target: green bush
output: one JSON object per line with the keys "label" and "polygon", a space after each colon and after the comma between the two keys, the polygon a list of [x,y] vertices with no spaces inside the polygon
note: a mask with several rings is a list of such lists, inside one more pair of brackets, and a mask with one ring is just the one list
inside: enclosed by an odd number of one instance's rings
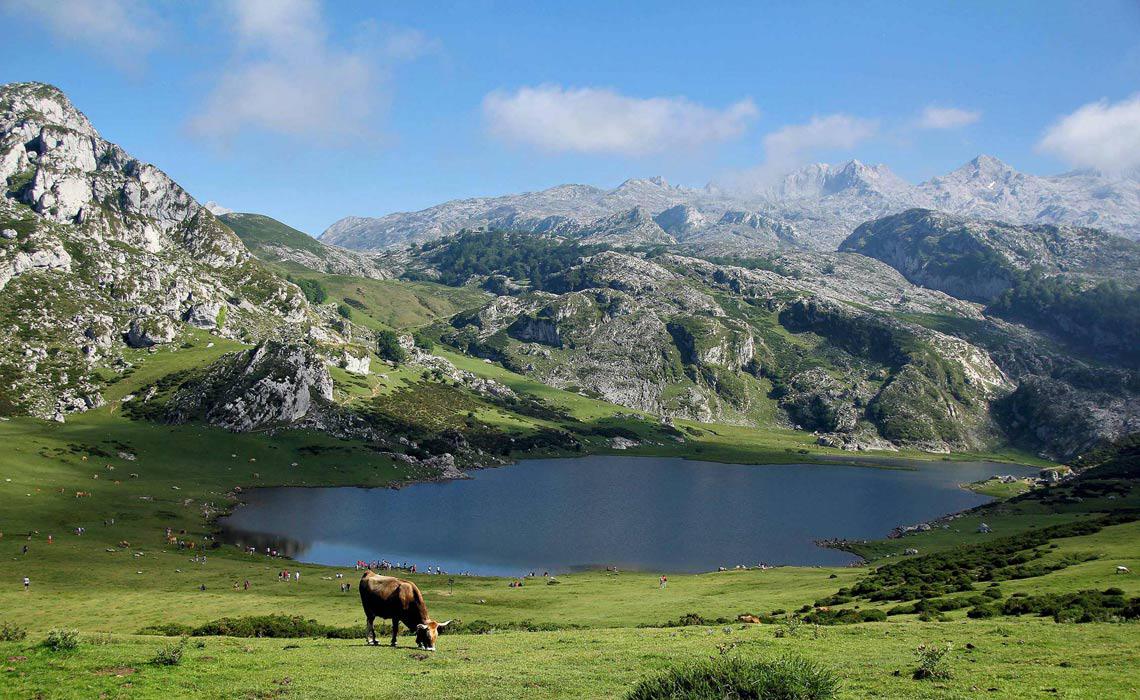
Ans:
{"label": "green bush", "polygon": [[947,667],[946,658],[952,650],[952,646],[948,642],[944,647],[933,644],[922,644],[915,650],[918,658],[918,666],[913,673],[913,679],[918,680],[930,679],[935,680],[943,680],[951,677],[951,673]]}
{"label": "green bush", "polygon": [[393,331],[384,329],[376,332],[377,354],[381,359],[388,360],[393,362],[400,363],[407,359],[407,353],[400,344],[398,334]]}
{"label": "green bush", "polygon": [[217,619],[195,627],[174,623],[146,627],[140,630],[139,634],[157,634],[167,636],[213,636],[283,638],[300,638],[304,637],[346,639],[361,638],[365,636],[364,626],[350,627],[333,627],[300,616],[268,615]]}
{"label": "green bush", "polygon": [[974,619],[985,619],[993,617],[998,614],[998,610],[991,606],[983,605],[977,605],[969,610],[967,613],[967,617]]}
{"label": "green bush", "polygon": [[150,662],[155,665],[166,666],[177,665],[181,663],[187,642],[187,638],[183,636],[178,643],[164,645],[156,654]]}
{"label": "green bush", "polygon": [[27,630],[20,626],[5,621],[0,626],[0,641],[7,642],[14,642],[23,641],[27,636]]}
{"label": "green bush", "polygon": [[656,677],[644,680],[632,689],[627,696],[630,700],[740,700],[748,699],[783,700],[822,700],[835,697],[839,684],[837,679],[831,671],[812,662],[797,658],[790,658],[768,661],[746,660],[733,657],[696,662],[674,668]]}
{"label": "green bush", "polygon": [[79,634],[77,630],[56,628],[50,630],[43,644],[48,649],[55,652],[64,651],[71,651],[77,649],[79,645]]}

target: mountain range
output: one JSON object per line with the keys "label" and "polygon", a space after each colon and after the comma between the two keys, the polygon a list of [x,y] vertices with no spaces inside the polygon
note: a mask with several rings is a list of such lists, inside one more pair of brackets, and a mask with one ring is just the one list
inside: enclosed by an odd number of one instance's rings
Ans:
{"label": "mountain range", "polygon": [[[1057,457],[1072,456],[1140,429],[1140,244],[1119,235],[1137,227],[1119,205],[1136,183],[1088,174],[1033,179],[986,158],[914,189],[879,165],[811,166],[745,204],[722,192],[674,187],[658,178],[628,181],[612,191],[574,185],[506,198],[467,200],[385,220],[380,253],[337,248],[333,231],[317,240],[263,215],[203,205],[162,171],[107,141],[59,89],[34,82],[0,86],[0,348],[0,414],[59,419],[112,401],[134,420],[211,423],[235,431],[304,427],[362,441],[434,473],[453,475],[456,461],[490,462],[524,445],[565,451],[603,438],[681,440],[707,435],[701,424],[739,425],[847,450],[985,451],[1012,444]],[[992,205],[1007,213],[1033,191],[1087,192],[1094,181],[1116,194],[1049,209],[1052,215],[1121,223],[1116,229],[977,218]],[[551,396],[571,407],[586,397],[627,424],[593,424],[547,402]],[[162,358],[141,395],[115,396],[114,384],[144,366],[150,353]],[[937,196],[963,213],[908,206]],[[819,223],[840,240],[820,251]],[[983,200],[970,194],[982,181],[995,196]]]}
{"label": "mountain range", "polygon": [[[710,186],[701,189],[672,186],[661,178],[631,179],[610,190],[583,185],[563,185],[540,191],[511,195],[454,200],[416,212],[396,213],[381,217],[346,217],[334,223],[320,235],[323,242],[358,250],[378,250],[431,240],[467,228],[487,227],[599,239],[611,228],[627,241],[674,244],[705,253],[744,253],[786,245],[815,250],[833,250],[860,223],[913,208],[926,208],[974,218],[996,219],[1013,223],[1055,224],[1094,227],[1132,239],[1140,238],[1140,180],[1136,176],[1112,177],[1084,170],[1050,177],[1022,173],[993,157],[983,155],[947,174],[914,186],[897,176],[886,165],[868,165],[855,160],[839,165],[814,164],[789,174],[776,184],[746,192]],[[763,221],[762,226],[738,225],[744,221]]]}

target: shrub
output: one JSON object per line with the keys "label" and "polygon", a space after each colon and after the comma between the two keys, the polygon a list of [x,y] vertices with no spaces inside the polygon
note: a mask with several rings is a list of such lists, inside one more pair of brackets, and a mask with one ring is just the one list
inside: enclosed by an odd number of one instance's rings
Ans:
{"label": "shrub", "polygon": [[0,641],[7,642],[14,642],[23,641],[27,636],[27,630],[22,627],[5,621],[0,626]]}
{"label": "shrub", "polygon": [[967,617],[974,619],[987,619],[995,616],[999,613],[994,607],[985,605],[977,605],[969,610],[967,613]]}
{"label": "shrub", "polygon": [[797,658],[790,658],[771,661],[744,660],[734,657],[692,663],[674,668],[656,677],[644,680],[636,685],[627,696],[630,700],[726,700],[753,698],[771,700],[823,700],[835,697],[839,684],[837,679],[831,671],[812,662]]}
{"label": "shrub", "polygon": [[306,298],[311,303],[320,304],[327,300],[327,292],[321,283],[317,280],[301,278],[303,279],[289,279],[299,287]]}
{"label": "shrub", "polygon": [[164,645],[156,654],[150,662],[155,665],[166,666],[177,665],[181,663],[184,651],[188,640],[183,636],[178,643]]}
{"label": "shrub", "polygon": [[184,624],[171,623],[146,627],[139,631],[140,634],[157,634],[167,636],[229,636],[234,637],[301,638],[305,637],[320,638],[351,639],[365,637],[364,626],[348,627],[333,627],[300,616],[268,615],[217,619],[193,628]]}
{"label": "shrub", "polygon": [[432,338],[421,331],[418,330],[413,333],[413,341],[416,347],[420,348],[430,353],[434,348],[435,342]]}
{"label": "shrub", "polygon": [[398,363],[403,362],[406,358],[406,352],[400,344],[398,334],[393,331],[384,329],[376,332],[377,352],[378,356],[382,359]]}
{"label": "shrub", "polygon": [[942,680],[950,678],[951,674],[947,666],[946,657],[952,650],[951,644],[947,643],[945,647],[933,644],[922,644],[915,650],[918,658],[918,666],[913,673],[913,678],[917,680],[930,679]]}
{"label": "shrub", "polygon": [[56,628],[50,630],[43,644],[48,649],[55,652],[64,651],[71,651],[77,649],[79,645],[79,634],[77,630]]}

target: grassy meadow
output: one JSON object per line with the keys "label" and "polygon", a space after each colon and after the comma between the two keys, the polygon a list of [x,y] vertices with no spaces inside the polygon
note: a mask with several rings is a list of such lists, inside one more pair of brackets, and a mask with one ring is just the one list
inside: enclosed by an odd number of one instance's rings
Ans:
{"label": "grassy meadow", "polygon": [[[123,399],[170,373],[201,365],[241,345],[195,332],[180,345],[155,352],[125,351],[134,369],[106,389],[107,406],[55,423],[16,417],[0,423],[0,698],[294,697],[302,698],[401,697],[420,693],[442,698],[620,697],[638,680],[678,663],[712,657],[778,658],[791,654],[819,661],[840,677],[840,697],[1126,697],[1140,689],[1140,628],[1134,623],[1059,624],[1038,616],[968,619],[965,606],[924,621],[914,614],[894,614],[882,622],[820,626],[789,621],[789,616],[858,583],[870,568],[783,568],[671,576],[668,589],[658,590],[655,574],[584,572],[508,589],[506,579],[415,575],[434,618],[461,620],[460,633],[444,635],[435,654],[420,653],[406,636],[398,649],[366,647],[361,639],[194,636],[184,643],[178,664],[157,663],[158,653],[180,642],[154,628],[260,615],[295,615],[337,628],[357,628],[363,621],[357,593],[338,588],[360,574],[349,568],[310,566],[214,543],[211,520],[240,500],[240,490],[256,486],[394,485],[428,476],[358,444],[296,429],[273,434],[233,434],[198,425],[160,426],[124,417]],[[843,453],[816,448],[802,432],[679,423],[685,442],[667,439],[654,423],[599,400],[550,388],[478,359],[442,352],[458,366],[498,380],[559,410],[534,416],[489,403],[449,406],[455,393],[431,394],[416,369],[383,367],[367,379],[334,372],[339,402],[435,400],[424,420],[470,413],[513,435],[549,428],[575,431],[588,451],[608,451],[610,440],[593,429],[615,426],[641,434],[645,444],[631,453],[756,463],[842,459]],[[1061,507],[1014,499],[911,538],[857,544],[853,549],[876,565],[897,560],[905,547],[931,553],[1139,505],[1131,492],[1086,499]],[[1114,574],[1116,564],[1140,571],[1140,524],[1125,521],[1085,536],[1058,538],[1038,561],[1066,564],[1042,575],[1001,582],[1004,596],[1120,587],[1128,596],[1140,595],[1140,578]],[[952,645],[945,679],[918,681],[911,678],[919,644]],[[53,651],[42,642],[54,628],[79,630],[77,649]],[[888,612],[896,603],[857,599],[823,606]],[[180,549],[165,540],[167,527],[195,549]],[[300,582],[280,583],[278,570],[302,571]],[[735,622],[744,613],[765,616],[766,625]],[[1031,462],[1027,456],[1012,452],[984,457]],[[987,536],[975,531],[983,518],[995,531]],[[407,317],[418,323],[437,311]]]}

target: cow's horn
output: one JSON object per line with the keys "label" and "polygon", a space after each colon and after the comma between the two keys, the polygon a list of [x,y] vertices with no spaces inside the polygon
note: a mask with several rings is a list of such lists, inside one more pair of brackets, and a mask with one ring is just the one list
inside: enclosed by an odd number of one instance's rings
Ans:
{"label": "cow's horn", "polygon": [[440,623],[437,624],[437,627],[445,627],[450,624],[453,620],[447,620],[447,621]]}
{"label": "cow's horn", "polygon": [[427,625],[422,623],[418,624],[417,624],[416,628],[419,629],[426,629],[427,627]]}

